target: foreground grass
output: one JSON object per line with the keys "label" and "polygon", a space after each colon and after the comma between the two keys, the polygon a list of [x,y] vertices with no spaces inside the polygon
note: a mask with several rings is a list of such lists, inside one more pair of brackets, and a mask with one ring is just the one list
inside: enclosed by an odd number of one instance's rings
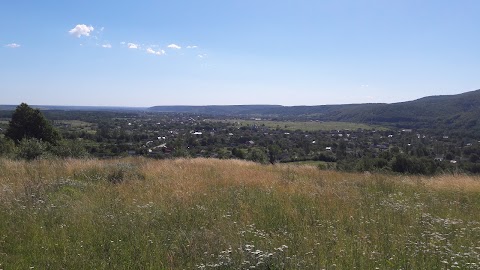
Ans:
{"label": "foreground grass", "polygon": [[314,167],[286,165],[266,166],[236,160],[188,159],[157,161],[140,159],[42,161],[30,162],[0,160],[0,269],[150,269],[413,269],[479,269],[480,254],[480,179],[466,176],[445,176],[430,178],[343,173],[319,170]]}

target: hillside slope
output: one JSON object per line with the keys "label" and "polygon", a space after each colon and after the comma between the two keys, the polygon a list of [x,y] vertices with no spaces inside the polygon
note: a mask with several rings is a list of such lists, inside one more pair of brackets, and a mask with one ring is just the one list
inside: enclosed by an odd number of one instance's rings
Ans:
{"label": "hillside slope", "polygon": [[320,170],[309,166],[262,165],[235,160],[198,159],[157,160],[138,158],[101,160],[38,160],[31,162],[0,159],[0,266],[4,269],[284,269],[440,269],[448,268],[478,269],[480,232],[480,185],[479,178],[459,175],[429,178],[370,174],[351,174]]}
{"label": "hillside slope", "polygon": [[384,123],[395,124],[402,127],[415,127],[424,128],[429,127],[463,129],[470,129],[479,130],[479,124],[477,120],[480,116],[480,90],[478,90],[457,95],[439,96],[433,96],[421,98],[413,101],[389,104],[385,104],[377,106],[358,108],[354,110],[346,111],[340,111],[329,114],[326,117],[332,120],[373,123]]}

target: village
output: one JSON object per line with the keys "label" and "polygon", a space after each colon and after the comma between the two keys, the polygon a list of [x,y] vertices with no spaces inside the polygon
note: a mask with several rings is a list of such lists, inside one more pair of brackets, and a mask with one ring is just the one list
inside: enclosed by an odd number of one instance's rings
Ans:
{"label": "village", "polygon": [[[303,126],[316,128],[293,129],[281,121],[271,121],[258,118],[234,119],[219,116],[213,117],[206,115],[178,113],[108,113],[95,117],[87,113],[76,113],[74,121],[66,112],[66,116],[59,115],[54,123],[64,138],[79,141],[92,156],[103,158],[118,156],[144,156],[160,159],[182,157],[200,157],[226,159],[244,159],[262,163],[309,163],[324,168],[333,168],[350,171],[385,171],[396,170],[391,166],[395,156],[407,157],[407,162],[419,163],[423,169],[416,169],[415,173],[431,173],[464,169],[471,172],[477,172],[477,163],[480,159],[480,143],[472,139],[414,130],[371,126],[373,127],[347,128],[331,129],[331,123],[304,122]],[[396,168],[402,172],[408,172],[410,168]],[[275,127],[271,123],[279,123]]]}

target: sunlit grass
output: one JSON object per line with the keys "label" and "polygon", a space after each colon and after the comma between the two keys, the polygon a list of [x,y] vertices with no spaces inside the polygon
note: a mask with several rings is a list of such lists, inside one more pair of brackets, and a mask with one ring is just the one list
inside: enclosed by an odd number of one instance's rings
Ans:
{"label": "sunlit grass", "polygon": [[260,126],[264,125],[269,128],[277,128],[294,131],[296,130],[311,131],[317,131],[321,130],[325,131],[336,130],[354,130],[361,129],[370,130],[374,129],[381,130],[386,130],[386,128],[379,126],[363,124],[359,123],[343,122],[335,122],[327,121],[323,122],[309,121],[277,121],[261,120],[257,121],[253,120],[235,119],[230,119],[228,120],[209,120],[212,121],[217,121],[225,123],[230,123],[235,125],[246,126],[251,126],[255,125]]}
{"label": "sunlit grass", "polygon": [[332,171],[322,171],[312,166],[284,165],[262,165],[238,160],[184,159],[157,161],[141,158],[105,160],[41,160],[32,162],[0,160],[0,269],[132,269],[408,269],[479,269],[480,254],[480,181],[478,177],[445,175],[434,178],[369,174],[351,174]]}

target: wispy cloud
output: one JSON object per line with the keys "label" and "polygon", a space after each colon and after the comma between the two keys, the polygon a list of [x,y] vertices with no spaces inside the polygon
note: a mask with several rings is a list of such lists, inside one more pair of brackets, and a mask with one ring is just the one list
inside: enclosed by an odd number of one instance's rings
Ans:
{"label": "wispy cloud", "polygon": [[190,49],[195,49],[199,47],[195,45],[194,45],[190,45],[185,48]]}
{"label": "wispy cloud", "polygon": [[146,52],[150,54],[160,55],[164,55],[165,53],[165,51],[163,50],[156,51],[151,48],[147,48]]}
{"label": "wispy cloud", "polygon": [[138,49],[139,47],[139,45],[134,43],[128,43],[127,45],[129,49]]}
{"label": "wispy cloud", "polygon": [[112,48],[112,45],[110,44],[103,44],[102,47],[105,48]]}
{"label": "wispy cloud", "polygon": [[181,49],[181,47],[175,44],[171,44],[167,46],[168,48],[175,49]]}
{"label": "wispy cloud", "polygon": [[18,48],[22,46],[16,43],[12,43],[10,44],[5,45],[5,47],[11,48],[15,49],[16,48]]}
{"label": "wispy cloud", "polygon": [[90,32],[94,31],[94,27],[92,26],[88,26],[84,24],[77,24],[73,29],[69,30],[69,32],[70,34],[79,38],[82,36],[90,36]]}
{"label": "wispy cloud", "polygon": [[207,56],[207,54],[201,54],[197,55],[199,58],[206,58]]}

